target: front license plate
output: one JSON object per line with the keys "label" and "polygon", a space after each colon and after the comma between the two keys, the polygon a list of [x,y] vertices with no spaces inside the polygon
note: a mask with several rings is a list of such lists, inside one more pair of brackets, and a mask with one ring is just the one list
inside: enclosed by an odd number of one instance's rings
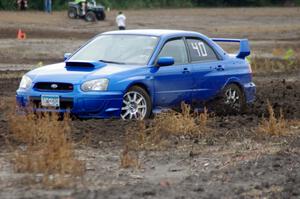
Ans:
{"label": "front license plate", "polygon": [[60,103],[59,96],[55,95],[42,95],[41,98],[41,105],[45,107],[59,107],[60,105]]}

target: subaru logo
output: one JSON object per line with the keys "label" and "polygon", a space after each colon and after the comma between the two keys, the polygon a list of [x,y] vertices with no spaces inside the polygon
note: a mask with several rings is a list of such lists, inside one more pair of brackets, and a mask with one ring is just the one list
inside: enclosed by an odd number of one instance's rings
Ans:
{"label": "subaru logo", "polygon": [[54,89],[58,88],[58,85],[56,84],[51,84],[51,88]]}

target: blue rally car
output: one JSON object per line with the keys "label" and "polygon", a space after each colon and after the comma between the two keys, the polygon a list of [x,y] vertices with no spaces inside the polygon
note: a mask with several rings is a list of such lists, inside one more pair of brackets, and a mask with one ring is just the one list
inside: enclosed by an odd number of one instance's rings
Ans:
{"label": "blue rally car", "polygon": [[[106,32],[97,36],[83,46],[73,54],[65,53],[65,62],[41,67],[31,71],[24,75],[18,88],[16,98],[20,107],[29,107],[35,111],[53,111],[63,113],[68,112],[80,118],[108,118],[115,117],[125,119],[146,119],[154,112],[158,112],[163,109],[177,107],[182,101],[188,103],[209,101],[217,97],[222,97],[221,104],[235,111],[242,111],[248,104],[253,102],[255,98],[255,85],[252,81],[252,73],[250,65],[245,59],[250,53],[250,48],[247,39],[212,39],[200,33],[188,31],[166,30],[130,30],[126,31],[118,31]],[[239,42],[240,48],[237,54],[228,54],[215,42]]]}

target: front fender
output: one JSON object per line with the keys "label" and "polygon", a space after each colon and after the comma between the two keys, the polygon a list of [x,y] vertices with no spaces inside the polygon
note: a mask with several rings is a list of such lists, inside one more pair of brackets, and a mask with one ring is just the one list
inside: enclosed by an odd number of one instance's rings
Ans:
{"label": "front fender", "polygon": [[126,78],[116,82],[112,89],[115,90],[119,90],[123,92],[123,94],[125,94],[127,90],[131,87],[135,85],[138,85],[144,88],[148,93],[151,99],[153,100],[153,94],[152,96],[153,90],[153,76],[142,75],[138,75],[140,76],[137,76]]}

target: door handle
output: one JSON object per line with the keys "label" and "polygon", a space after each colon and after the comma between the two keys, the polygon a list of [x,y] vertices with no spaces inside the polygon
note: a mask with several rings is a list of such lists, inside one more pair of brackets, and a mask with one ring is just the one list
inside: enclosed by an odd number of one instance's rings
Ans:
{"label": "door handle", "polygon": [[219,65],[214,68],[218,71],[223,71],[224,70],[224,66],[223,65]]}
{"label": "door handle", "polygon": [[188,68],[184,68],[182,72],[184,74],[190,73],[189,69]]}

